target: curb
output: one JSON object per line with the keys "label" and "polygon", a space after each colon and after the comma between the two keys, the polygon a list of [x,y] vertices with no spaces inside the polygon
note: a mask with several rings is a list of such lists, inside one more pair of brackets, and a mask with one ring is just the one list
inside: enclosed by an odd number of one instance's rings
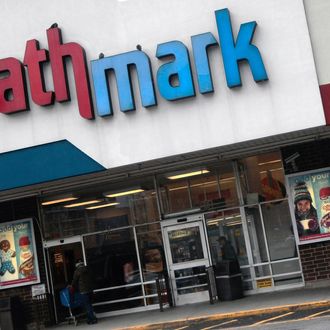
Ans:
{"label": "curb", "polygon": [[170,321],[166,321],[155,323],[146,324],[129,327],[121,328],[116,329],[118,330],[142,330],[163,329],[164,326],[168,327],[170,325],[174,327],[182,326],[188,321],[216,320],[231,318],[238,318],[246,316],[251,316],[276,312],[283,312],[295,310],[304,310],[308,309],[312,307],[325,307],[330,306],[330,300],[323,300],[319,301],[315,301],[306,303],[298,304],[292,304],[272,307],[256,309],[249,310],[236,312],[222,313],[207,315],[203,315],[195,317],[189,317]]}

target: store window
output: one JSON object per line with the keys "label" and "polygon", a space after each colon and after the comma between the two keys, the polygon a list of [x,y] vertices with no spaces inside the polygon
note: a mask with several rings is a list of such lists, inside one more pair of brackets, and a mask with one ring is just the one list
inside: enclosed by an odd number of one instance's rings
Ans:
{"label": "store window", "polygon": [[238,203],[235,178],[231,162],[199,168],[194,168],[166,174],[158,177],[158,182],[160,186],[161,198],[164,214],[174,213],[196,208],[203,210],[222,208],[239,204]]}
{"label": "store window", "polygon": [[108,232],[84,236],[84,245],[87,264],[93,272],[93,276],[95,284],[94,298],[94,302],[97,303],[96,312],[103,312],[121,309],[125,309],[144,305],[140,272],[134,238],[133,228],[127,228],[123,229]]}
{"label": "store window", "polygon": [[165,256],[164,251],[160,223],[154,223],[136,227],[136,234],[141,265],[144,289],[146,297],[146,305],[158,304],[158,298],[157,289],[155,281],[158,277],[167,276]]}
{"label": "store window", "polygon": [[262,154],[243,159],[239,161],[240,176],[243,195],[245,204],[254,204],[259,202],[275,200],[285,198],[286,194],[284,174],[284,170],[282,164],[280,152],[274,152],[270,153]]}
{"label": "store window", "polygon": [[159,215],[153,181],[153,177],[132,181],[128,183],[108,184],[99,185],[54,195],[45,196],[41,201],[43,217],[43,228],[46,239],[53,239],[100,231],[109,230],[117,228],[158,221]]}
{"label": "store window", "polygon": [[219,211],[208,213],[205,216],[210,247],[211,252],[212,262],[214,265],[218,262],[222,261],[222,253],[221,246],[219,242],[219,237],[223,236],[227,238],[227,239],[233,247],[240,265],[244,265],[248,264],[248,261],[246,248],[243,231],[241,215],[239,209],[232,209],[224,211]]}

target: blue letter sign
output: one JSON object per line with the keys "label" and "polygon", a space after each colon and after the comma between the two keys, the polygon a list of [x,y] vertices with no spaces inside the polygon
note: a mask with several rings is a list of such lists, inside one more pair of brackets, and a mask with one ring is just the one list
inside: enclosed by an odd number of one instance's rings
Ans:
{"label": "blue letter sign", "polygon": [[238,62],[244,60],[248,61],[254,80],[257,82],[268,80],[267,74],[259,51],[257,47],[251,44],[257,23],[253,22],[242,24],[239,31],[236,42],[234,41],[232,31],[230,17],[228,9],[223,9],[215,12],[218,31],[220,40],[220,44],[222,52],[223,60],[228,87],[233,88],[231,87],[242,86]]}
{"label": "blue letter sign", "polygon": [[149,58],[143,51],[132,51],[130,52],[116,55],[92,61],[91,64],[98,115],[103,116],[111,115],[113,114],[107,76],[107,71],[114,70],[116,78],[118,94],[119,98],[120,110],[124,112],[135,110],[135,105],[132,93],[132,89],[128,66],[135,65],[137,72],[139,83],[139,87],[142,104],[145,108],[156,104],[155,96],[151,73]]}
{"label": "blue letter sign", "polygon": [[[183,43],[179,41],[173,41],[157,45],[156,57],[161,58],[167,56],[174,55],[174,60],[168,63],[163,64],[158,70],[157,75],[157,81],[159,90],[162,97],[168,100],[175,100],[190,97],[195,95],[188,53],[187,49]],[[174,77],[178,79],[178,86],[173,86],[170,80]]]}

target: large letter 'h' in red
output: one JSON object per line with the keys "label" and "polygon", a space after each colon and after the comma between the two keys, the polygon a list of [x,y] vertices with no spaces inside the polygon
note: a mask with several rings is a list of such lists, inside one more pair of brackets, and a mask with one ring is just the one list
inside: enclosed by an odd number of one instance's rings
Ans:
{"label": "large letter 'h' in red", "polygon": [[61,102],[70,100],[70,94],[68,86],[66,70],[64,60],[65,57],[70,56],[72,61],[74,75],[79,109],[80,114],[83,118],[90,119],[94,118],[93,108],[87,66],[84,49],[78,44],[73,42],[62,44],[60,28],[51,28],[47,30],[49,53],[53,78],[56,101]]}

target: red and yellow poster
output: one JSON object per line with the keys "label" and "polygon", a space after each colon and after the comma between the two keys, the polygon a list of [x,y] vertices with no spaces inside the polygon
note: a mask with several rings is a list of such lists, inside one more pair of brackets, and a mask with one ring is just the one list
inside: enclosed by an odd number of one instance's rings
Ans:
{"label": "red and yellow poster", "polygon": [[39,283],[40,279],[37,260],[36,247],[32,219],[23,219],[18,221],[3,223],[0,224],[0,289]]}

